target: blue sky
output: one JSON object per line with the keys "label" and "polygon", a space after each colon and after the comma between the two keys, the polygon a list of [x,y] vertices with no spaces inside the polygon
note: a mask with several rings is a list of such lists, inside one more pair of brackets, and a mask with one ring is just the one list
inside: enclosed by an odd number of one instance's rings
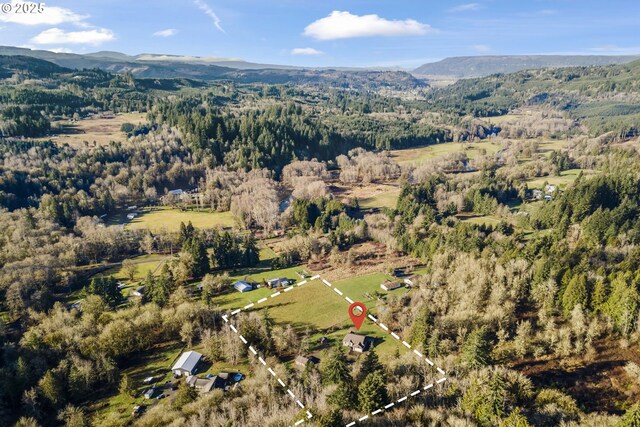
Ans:
{"label": "blue sky", "polygon": [[[172,0],[52,0],[45,3],[43,15],[22,15],[0,12],[0,44],[81,53],[110,50],[131,54],[154,53],[241,58],[252,62],[314,66],[392,66],[413,67],[450,56],[502,54],[640,54],[640,37],[637,32],[640,1],[553,0],[520,0],[436,1],[414,0]],[[0,0],[11,3],[14,10],[22,0]]]}

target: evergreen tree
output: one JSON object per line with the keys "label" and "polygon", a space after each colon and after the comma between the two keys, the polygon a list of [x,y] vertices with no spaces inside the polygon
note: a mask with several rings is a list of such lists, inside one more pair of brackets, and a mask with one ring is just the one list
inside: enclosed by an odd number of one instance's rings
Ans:
{"label": "evergreen tree", "polygon": [[485,327],[482,327],[475,330],[469,334],[462,348],[462,361],[468,366],[474,368],[485,366],[490,364],[492,360],[491,355],[491,344],[489,334]]}
{"label": "evergreen tree", "polygon": [[132,397],[134,396],[135,389],[134,388],[128,375],[127,374],[123,374],[120,381],[118,391],[119,389],[119,393]]}
{"label": "evergreen tree", "polygon": [[527,419],[521,412],[521,408],[516,408],[510,415],[501,421],[500,427],[531,427]]}
{"label": "evergreen tree", "polygon": [[106,277],[102,276],[100,277],[96,277],[92,279],[87,290],[88,293],[100,296],[109,306],[114,307],[118,306],[123,301],[123,296],[118,288],[117,281],[112,276]]}
{"label": "evergreen tree", "polygon": [[616,425],[616,427],[640,427],[640,403],[636,403],[628,409],[620,421]]}
{"label": "evergreen tree", "polygon": [[345,423],[344,422],[341,411],[339,410],[331,410],[326,414],[320,417],[318,424],[319,427],[343,427]]}
{"label": "evergreen tree", "polygon": [[588,306],[588,292],[586,278],[583,274],[579,274],[572,277],[564,292],[562,298],[562,306],[565,317],[569,316],[575,306],[579,303],[583,308]]}
{"label": "evergreen tree", "polygon": [[328,397],[328,403],[338,408],[349,410],[354,410],[358,408],[358,390],[356,386],[353,382],[340,382],[336,388]]}
{"label": "evergreen tree", "polygon": [[339,384],[345,382],[351,382],[352,379],[345,354],[340,347],[335,347],[327,361],[323,371],[323,377],[327,383]]}
{"label": "evergreen tree", "polygon": [[424,349],[428,348],[429,333],[433,318],[432,314],[427,306],[423,305],[420,309],[412,324],[410,334],[412,345]]}
{"label": "evergreen tree", "polygon": [[630,333],[638,318],[638,308],[640,305],[640,294],[630,272],[626,273],[620,273],[611,281],[611,293],[605,306],[606,313],[610,315],[619,331],[626,335]]}
{"label": "evergreen tree", "polygon": [[358,394],[358,399],[361,411],[367,414],[382,407],[387,403],[388,399],[385,380],[383,375],[380,371],[376,371],[367,376],[364,381],[360,384]]}
{"label": "evergreen tree", "polygon": [[372,348],[366,355],[363,362],[359,373],[359,377],[361,381],[367,377],[370,373],[377,372],[384,373],[384,369],[382,364],[381,364],[377,355]]}
{"label": "evergreen tree", "polygon": [[260,252],[254,235],[250,233],[244,237],[242,247],[243,245],[243,257],[244,259],[243,266],[254,266],[258,264],[260,260]]}
{"label": "evergreen tree", "polygon": [[203,276],[209,272],[210,268],[207,249],[202,239],[198,236],[195,236],[187,241],[186,248],[187,253],[191,256],[191,274],[195,279]]}
{"label": "evergreen tree", "polygon": [[595,283],[591,300],[591,308],[594,312],[598,312],[602,310],[604,305],[606,302],[608,295],[607,283],[603,279],[599,279]]}
{"label": "evergreen tree", "polygon": [[179,230],[180,242],[183,244],[190,240],[194,237],[195,233],[195,229],[192,224],[190,220],[186,226],[183,221],[180,224],[180,232]]}
{"label": "evergreen tree", "polygon": [[50,402],[52,406],[57,407],[62,405],[66,401],[64,385],[58,375],[51,370],[48,370],[39,382],[38,384],[41,394]]}

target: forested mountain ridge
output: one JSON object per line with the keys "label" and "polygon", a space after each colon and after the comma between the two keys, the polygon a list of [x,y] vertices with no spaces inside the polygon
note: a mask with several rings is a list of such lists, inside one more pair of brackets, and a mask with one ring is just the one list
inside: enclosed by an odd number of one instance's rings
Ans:
{"label": "forested mountain ridge", "polygon": [[488,117],[502,115],[516,108],[528,106],[546,106],[565,112],[571,117],[580,120],[586,124],[595,135],[610,131],[633,135],[638,133],[637,123],[640,116],[640,104],[637,97],[640,92],[640,61],[635,61],[627,64],[596,67],[575,67],[521,71],[513,74],[501,74],[475,79],[461,80],[447,87],[434,90],[427,95],[428,103],[438,109],[463,115],[470,114],[479,117]]}
{"label": "forested mountain ridge", "polygon": [[307,69],[291,67],[273,67],[257,64],[248,68],[245,62],[241,68],[233,68],[234,61],[204,62],[174,59],[167,60],[160,56],[141,55],[142,59],[132,56],[111,53],[80,55],[82,54],[57,53],[41,50],[33,50],[0,45],[0,55],[15,55],[32,57],[52,62],[62,67],[79,70],[86,69],[99,69],[116,74],[129,73],[139,78],[156,78],[165,79],[178,78],[197,79],[209,81],[228,80],[245,83],[328,85],[343,87],[374,89],[380,87],[387,87],[400,90],[427,87],[426,83],[407,72],[395,71],[347,70],[329,69]]}
{"label": "forested mountain ridge", "polygon": [[639,59],[639,56],[627,55],[612,56],[606,55],[494,55],[486,56],[450,57],[437,62],[424,64],[411,72],[418,75],[447,76],[457,78],[481,77],[493,74],[501,73],[505,74],[530,69],[571,67],[580,66],[596,66],[627,63]]}

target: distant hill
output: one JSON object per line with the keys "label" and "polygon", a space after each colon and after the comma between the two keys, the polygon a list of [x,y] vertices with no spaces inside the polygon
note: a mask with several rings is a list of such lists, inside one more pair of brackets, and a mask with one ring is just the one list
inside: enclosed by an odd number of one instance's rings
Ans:
{"label": "distant hill", "polygon": [[16,73],[22,73],[37,78],[50,77],[51,75],[71,71],[48,61],[24,56],[0,56],[0,78],[7,78]]}
{"label": "distant hill", "polygon": [[[49,62],[68,69],[91,69],[95,68],[117,74],[128,72],[139,78],[160,78],[165,79],[182,78],[208,81],[217,80],[231,80],[243,83],[258,83],[281,84],[288,83],[318,85],[328,85],[347,88],[366,89],[373,89],[381,87],[403,90],[426,86],[425,82],[405,71],[393,71],[357,69],[350,70],[329,68],[323,69],[297,68],[250,63],[238,59],[146,54],[132,56],[116,52],[104,51],[87,54],[57,53],[44,50],[34,50],[0,45],[0,54],[12,57],[30,57]],[[215,65],[224,63],[230,66]]]}
{"label": "distant hill", "polygon": [[485,56],[451,57],[437,62],[424,64],[411,72],[416,75],[431,76],[441,76],[461,78],[481,77],[499,73],[506,74],[529,69],[554,68],[577,66],[591,66],[621,64],[627,63],[640,59],[640,55],[607,56],[603,55],[520,55],[518,56]]}
{"label": "distant hill", "polygon": [[611,132],[622,138],[630,138],[640,135],[640,60],[629,63],[603,66],[548,68],[533,70],[525,70],[510,74],[497,74],[477,78],[461,79],[450,85],[436,89],[428,93],[426,99],[430,109],[458,115],[469,115],[477,117],[487,117],[500,116],[520,108],[541,108],[558,110],[587,126],[591,134],[595,136]]}

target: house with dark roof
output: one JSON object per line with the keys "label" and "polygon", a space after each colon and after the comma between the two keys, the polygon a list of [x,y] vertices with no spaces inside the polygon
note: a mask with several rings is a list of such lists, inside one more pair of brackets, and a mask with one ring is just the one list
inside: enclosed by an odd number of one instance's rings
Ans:
{"label": "house with dark roof", "polygon": [[221,373],[215,376],[207,375],[207,378],[199,378],[194,375],[191,375],[186,378],[186,381],[189,386],[196,389],[201,393],[209,393],[211,390],[216,389],[226,390],[232,378],[229,373]]}
{"label": "house with dark roof", "polygon": [[373,342],[372,338],[365,335],[354,333],[350,331],[343,340],[343,345],[350,348],[352,351],[360,353],[366,352],[369,349]]}

